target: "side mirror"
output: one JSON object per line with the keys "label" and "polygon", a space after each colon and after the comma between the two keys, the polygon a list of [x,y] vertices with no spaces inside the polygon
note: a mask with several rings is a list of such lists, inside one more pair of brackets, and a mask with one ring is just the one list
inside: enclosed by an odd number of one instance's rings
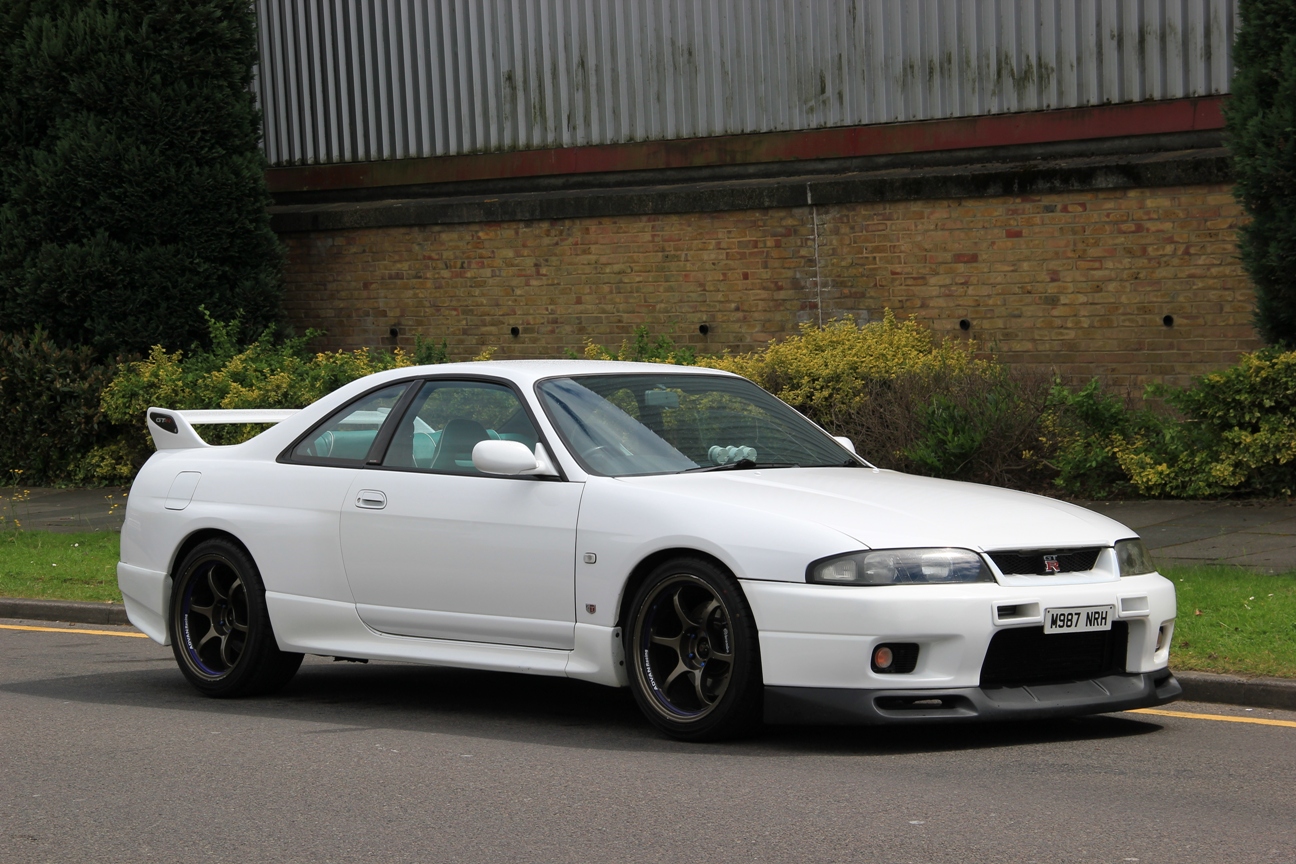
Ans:
{"label": "side mirror", "polygon": [[833,436],[834,440],[844,448],[854,455],[858,455],[852,440],[848,437],[842,436]]}
{"label": "side mirror", "polygon": [[539,465],[534,453],[521,442],[507,440],[489,439],[478,442],[473,448],[472,459],[474,467],[485,474],[504,475],[519,475],[536,469]]}

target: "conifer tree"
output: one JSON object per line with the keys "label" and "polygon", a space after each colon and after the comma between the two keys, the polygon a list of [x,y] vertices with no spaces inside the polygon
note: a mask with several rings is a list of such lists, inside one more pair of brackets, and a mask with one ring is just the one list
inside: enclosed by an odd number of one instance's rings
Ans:
{"label": "conifer tree", "polygon": [[1251,218],[1240,230],[1239,244],[1243,263],[1256,289],[1256,325],[1261,336],[1267,343],[1296,348],[1296,0],[1241,0],[1240,9],[1242,23],[1235,45],[1235,71],[1230,99],[1226,107],[1226,129],[1236,177],[1235,195]]}
{"label": "conifer tree", "polygon": [[201,306],[219,321],[240,318],[251,333],[275,321],[279,316],[281,248],[269,225],[259,116],[250,87],[256,55],[255,17],[250,0],[0,0],[0,332],[43,330],[60,345],[90,344],[102,358],[159,344],[174,349],[205,341],[208,330]]}

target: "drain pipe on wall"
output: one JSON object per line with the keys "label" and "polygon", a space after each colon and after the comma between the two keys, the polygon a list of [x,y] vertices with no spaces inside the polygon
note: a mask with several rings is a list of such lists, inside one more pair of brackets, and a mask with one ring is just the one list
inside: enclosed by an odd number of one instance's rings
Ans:
{"label": "drain pipe on wall", "polygon": [[822,328],[823,322],[822,298],[820,276],[818,227],[817,220],[817,209],[812,200],[811,185],[806,183],[806,194],[807,204],[811,210],[813,228],[816,295],[816,302],[818,321],[818,326]]}

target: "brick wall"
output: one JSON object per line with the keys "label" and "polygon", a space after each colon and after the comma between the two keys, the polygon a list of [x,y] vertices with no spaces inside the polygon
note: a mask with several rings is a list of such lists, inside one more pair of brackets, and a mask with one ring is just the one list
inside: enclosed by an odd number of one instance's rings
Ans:
{"label": "brick wall", "polygon": [[845,314],[876,319],[887,306],[901,316],[916,316],[943,337],[974,337],[1007,362],[1056,370],[1072,382],[1099,375],[1113,385],[1135,387],[1152,380],[1184,384],[1190,376],[1229,364],[1242,352],[1259,347],[1251,324],[1252,292],[1236,258],[1234,236],[1240,212],[1226,185],[1081,191],[1041,196],[872,203],[764,210],[287,233],[287,310],[296,327],[326,329],[320,348],[412,345],[414,333],[449,341],[451,356],[461,360],[493,345],[499,357],[552,357],[581,348],[587,339],[615,346],[640,324],[704,351],[745,351],[796,331],[798,323]]}

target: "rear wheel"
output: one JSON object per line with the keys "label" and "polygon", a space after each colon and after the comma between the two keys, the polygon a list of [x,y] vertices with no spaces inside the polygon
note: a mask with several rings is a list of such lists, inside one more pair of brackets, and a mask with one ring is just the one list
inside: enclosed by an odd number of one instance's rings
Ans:
{"label": "rear wheel", "polygon": [[654,725],[671,737],[693,741],[715,740],[743,735],[760,722],[763,691],[757,632],[752,615],[736,581],[726,572],[703,559],[679,558],[660,565],[639,588],[630,604],[626,632],[626,655],[631,661],[631,689],[640,708]]}
{"label": "rear wheel", "polygon": [[183,675],[203,694],[214,697],[234,697],[267,694],[280,688],[290,680],[302,662],[303,654],[279,651],[265,604],[265,590],[254,562],[240,546],[225,539],[211,539],[198,544],[182,561],[172,592],[169,626],[172,648]]}

